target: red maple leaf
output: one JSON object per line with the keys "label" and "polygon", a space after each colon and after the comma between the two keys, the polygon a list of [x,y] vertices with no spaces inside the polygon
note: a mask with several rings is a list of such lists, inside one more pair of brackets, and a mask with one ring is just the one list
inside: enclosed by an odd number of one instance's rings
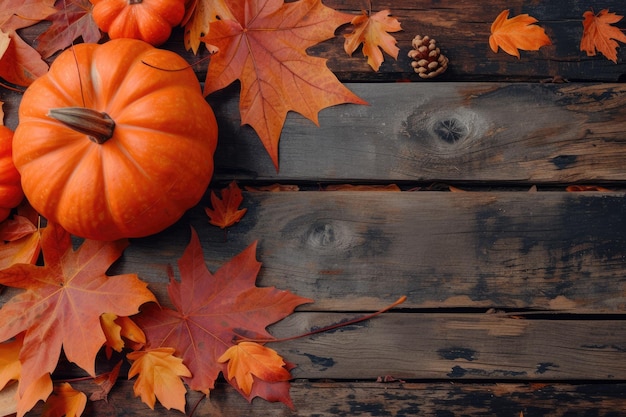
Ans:
{"label": "red maple leaf", "polygon": [[[143,329],[146,335],[148,348],[173,347],[191,372],[193,377],[184,378],[190,389],[207,392],[214,388],[214,383],[220,372],[225,372],[227,365],[217,360],[234,344],[234,338],[241,336],[256,339],[273,339],[265,328],[287,316],[299,305],[313,301],[275,288],[259,288],[254,285],[261,265],[255,258],[256,242],[225,264],[214,274],[210,273],[204,261],[202,248],[196,232],[192,230],[192,239],[178,263],[181,277],[180,283],[170,275],[169,296],[176,310],[161,308],[153,303],[145,306],[135,320]],[[289,383],[284,381],[272,383],[257,380],[248,396],[244,394],[250,401],[256,395],[271,401],[281,401],[290,406]]]}
{"label": "red maple leaf", "polygon": [[221,200],[212,190],[211,195],[211,201],[213,208],[205,208],[205,211],[210,220],[210,224],[217,226],[223,229],[239,222],[247,210],[246,208],[242,209],[237,209],[243,200],[241,189],[237,185],[235,181],[232,181],[227,188],[220,190]]}
{"label": "red maple leaf", "polygon": [[71,46],[73,42],[80,37],[86,43],[96,43],[101,39],[102,35],[91,14],[92,5],[89,0],[66,0],[58,2],[57,11],[46,19],[52,21],[52,25],[39,35],[36,39],[37,44],[36,49],[44,58],[48,58],[58,51]]}
{"label": "red maple leaf", "polygon": [[241,123],[250,125],[257,133],[278,170],[278,144],[286,116],[289,111],[295,111],[317,124],[319,111],[327,107],[344,103],[367,104],[347,89],[326,66],[326,60],[306,55],[306,49],[320,42],[332,38],[337,27],[352,20],[353,15],[341,13],[323,5],[320,0],[302,0],[286,3],[281,0],[235,0],[227,3],[235,19],[224,19],[211,23],[209,33],[201,40],[220,49],[211,59],[204,89],[206,95],[228,86],[237,79],[241,81],[240,103]]}
{"label": "red maple leaf", "polygon": [[104,312],[127,316],[137,313],[140,304],[156,300],[145,284],[134,274],[111,276],[105,274],[110,265],[120,256],[127,245],[127,241],[106,242],[87,240],[74,252],[69,234],[55,224],[50,224],[42,231],[41,244],[45,265],[16,264],[0,272],[0,284],[25,289],[4,304],[0,311],[0,342],[5,341],[22,332],[26,331],[20,355],[22,366],[19,391],[22,396],[34,382],[55,369],[62,347],[67,358],[85,370],[91,375],[95,374],[94,364],[96,355],[106,340],[100,324],[100,317]]}

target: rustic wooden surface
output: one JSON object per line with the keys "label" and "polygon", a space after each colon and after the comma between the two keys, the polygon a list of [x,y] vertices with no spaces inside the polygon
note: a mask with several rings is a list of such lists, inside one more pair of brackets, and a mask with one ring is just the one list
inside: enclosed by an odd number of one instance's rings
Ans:
{"label": "rustic wooden surface", "polygon": [[[236,178],[242,188],[281,183],[300,188],[301,192],[244,192],[245,218],[226,232],[209,225],[202,207],[209,204],[208,194],[174,226],[150,238],[136,239],[109,273],[137,272],[166,304],[167,265],[175,265],[190,237],[190,224],[198,231],[209,268],[213,271],[257,239],[257,258],[263,263],[258,285],[279,287],[316,300],[270,329],[277,336],[288,336],[371,312],[406,294],[407,300],[400,308],[372,321],[273,346],[296,366],[291,391],[295,409],[257,399],[250,404],[224,382],[207,399],[190,392],[189,409],[200,400],[194,416],[520,416],[626,416],[626,194],[626,86],[626,47],[618,50],[618,64],[579,51],[583,12],[591,7],[626,14],[622,1],[609,0],[597,5],[576,1],[542,2],[517,0],[478,2],[459,0],[417,1],[394,0],[373,3],[373,11],[389,8],[405,28],[397,36],[401,50],[398,62],[387,56],[379,73],[372,72],[357,51],[351,59],[344,54],[341,36],[309,49],[311,54],[328,58],[329,68],[370,106],[343,105],[321,111],[319,128],[296,114],[289,114],[281,139],[279,173],[274,168],[253,131],[239,122],[237,85],[209,97],[219,120],[220,135],[213,190]],[[522,52],[522,59],[489,51],[489,25],[502,9],[536,16],[554,43],[536,52]],[[444,77],[426,83],[412,74],[406,54],[415,34],[433,35],[452,63]],[[132,395],[132,381],[120,381],[108,400],[89,403],[86,416],[180,416],[158,405],[153,412]],[[20,94],[0,89],[7,126],[16,127]],[[362,191],[326,191],[327,185],[346,184],[398,185],[400,192]],[[363,0],[326,0],[327,5],[353,14],[369,7]],[[570,184],[600,184],[611,191],[571,193],[564,190]],[[184,55],[192,63],[204,58],[181,50],[181,31],[165,46]],[[58,369],[59,377],[81,376],[67,363]],[[24,30],[24,37],[34,39],[40,27]],[[205,75],[207,62],[195,66],[200,79]],[[15,292],[8,289],[0,293],[0,305]],[[79,389],[94,390],[90,382],[77,382]],[[467,192],[449,192],[449,184]],[[542,83],[565,78],[569,83]],[[395,382],[374,382],[386,376]]]}

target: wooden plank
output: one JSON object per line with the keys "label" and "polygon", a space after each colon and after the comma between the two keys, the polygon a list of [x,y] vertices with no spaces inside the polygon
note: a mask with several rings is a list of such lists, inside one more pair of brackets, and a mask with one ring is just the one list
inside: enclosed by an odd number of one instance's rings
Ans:
{"label": "wooden plank", "polygon": [[295,114],[290,114],[284,127],[280,144],[280,172],[276,172],[254,131],[247,126],[241,126],[235,89],[209,98],[218,115],[220,134],[216,163],[219,178],[253,179],[267,181],[426,181],[470,181],[544,183],[569,183],[579,181],[625,181],[626,143],[622,132],[626,130],[626,86],[619,84],[568,84],[564,85],[528,84],[458,83],[412,84],[350,84],[349,88],[369,102],[369,106],[344,105],[321,111],[319,127]]}
{"label": "wooden plank", "polygon": [[[258,415],[290,417],[329,417],[346,416],[376,417],[385,416],[408,417],[448,417],[466,415],[479,415],[488,417],[519,416],[521,411],[524,415],[541,417],[626,416],[626,384],[587,384],[573,385],[558,383],[534,384],[512,383],[483,383],[477,384],[453,383],[399,383],[294,381],[290,393],[296,409],[291,410],[281,403],[270,403],[256,398],[250,405],[236,391],[225,384],[218,384],[208,399],[204,399],[197,393],[188,394],[188,413],[194,405],[199,404],[193,415],[197,417],[234,417]],[[179,411],[167,411],[158,403],[153,411],[132,395],[132,381],[118,381],[118,387],[111,392],[107,402],[101,401],[88,404],[85,414],[93,417],[140,416],[181,416]],[[93,389],[89,383],[79,382],[71,385],[84,390]],[[41,414],[41,405],[29,414],[33,416]]]}
{"label": "wooden plank", "polygon": [[[437,80],[444,81],[519,81],[542,80],[558,76],[577,81],[600,81],[611,82],[622,81],[626,74],[625,51],[618,48],[618,64],[613,63],[600,55],[589,57],[579,49],[582,32],[583,13],[591,8],[587,5],[575,0],[548,4],[518,0],[497,0],[486,3],[463,0],[450,0],[432,1],[388,0],[378,2],[374,5],[373,12],[389,9],[401,23],[404,30],[393,34],[400,50],[397,61],[385,54],[385,60],[378,72],[371,70],[359,49],[350,58],[343,49],[343,36],[350,28],[338,28],[337,37],[308,49],[308,54],[328,59],[328,67],[343,81],[386,81],[399,80],[422,81],[413,71],[407,54],[412,48],[411,41],[415,35],[428,35],[435,38],[443,53],[450,59],[449,70]],[[511,16],[522,13],[530,14],[539,20],[539,25],[545,29],[553,44],[534,52],[521,51],[521,60],[503,52],[493,53],[488,44],[491,24],[499,13],[506,9],[511,10]],[[191,63],[200,61],[208,56],[205,51],[196,57],[182,48],[182,32],[177,30],[172,38],[164,47],[178,52]],[[323,4],[341,11],[357,15],[367,6],[360,0],[327,0]],[[626,11],[619,0],[607,0],[601,6],[624,15]],[[203,78],[209,64],[205,59],[194,68]],[[624,30],[626,23],[621,22],[616,25]]]}
{"label": "wooden plank", "polygon": [[[569,319],[527,319],[497,314],[481,314],[397,313],[393,312],[360,324],[348,326],[330,334],[324,333],[307,338],[273,344],[274,348],[288,361],[298,365],[292,372],[294,378],[317,379],[322,378],[360,380],[375,379],[383,374],[403,379],[531,380],[535,381],[576,380],[626,380],[626,322],[623,318],[591,320]],[[287,318],[272,328],[272,333],[278,337],[296,335],[353,317],[343,313],[297,313]]]}
{"label": "wooden plank", "polygon": [[[215,159],[217,179],[293,182],[359,181],[364,182],[426,182],[439,181],[460,182],[555,183],[625,181],[626,141],[622,133],[626,130],[626,86],[622,84],[551,84],[438,83],[434,84],[396,83],[392,84],[349,84],[352,90],[368,102],[370,106],[342,105],[320,112],[320,127],[296,114],[290,114],[284,127],[280,144],[280,172],[276,171],[255,132],[248,126],[241,126],[238,105],[238,92],[236,87],[210,97],[219,121],[220,137]],[[5,101],[5,124],[15,129],[20,95],[4,91],[0,99]]]}
{"label": "wooden plank", "polygon": [[192,210],[176,225],[165,232],[146,239],[134,239],[121,260],[111,269],[111,273],[137,273],[151,284],[152,289],[165,299],[168,264],[175,265],[188,242],[190,223],[198,230],[209,269],[215,270],[254,241],[259,240],[257,257],[263,264],[257,285],[287,289],[316,301],[303,309],[311,311],[374,311],[407,294],[406,308],[478,308],[535,309],[593,313],[626,311],[626,263],[624,193],[495,192],[446,193],[442,192],[319,192],[245,193],[243,206],[249,210],[243,220],[225,232],[209,224],[203,209],[208,200]]}
{"label": "wooden plank", "polygon": [[[408,0],[386,0],[375,2],[372,12],[389,9],[402,25],[404,31],[394,33],[400,49],[397,61],[385,54],[385,61],[378,72],[374,72],[367,64],[359,48],[350,58],[343,49],[343,35],[349,27],[339,28],[336,37],[306,50],[311,55],[328,59],[328,66],[343,81],[384,81],[401,80],[422,81],[413,71],[407,53],[412,48],[411,41],[415,35],[428,35],[435,38],[443,52],[450,60],[449,69],[439,80],[471,81],[521,81],[540,80],[557,76],[579,81],[621,81],[626,75],[626,51],[622,48],[618,49],[618,64],[613,63],[601,55],[588,57],[579,48],[582,31],[583,13],[595,5],[573,0],[554,2],[532,2],[521,0],[495,0],[488,2],[474,2],[466,0],[413,1]],[[493,53],[489,47],[490,26],[498,14],[508,8],[512,15],[527,13],[538,19],[539,25],[545,29],[553,44],[534,52],[521,51],[521,60],[503,52]],[[205,77],[209,61],[205,48],[196,56],[184,50],[182,29],[175,29],[172,38],[161,47],[181,53],[190,63],[198,63],[193,67],[201,77]],[[361,0],[325,0],[324,4],[337,10],[357,15],[368,6]],[[596,13],[605,7],[622,15],[626,14],[623,4],[620,0],[605,0],[601,6],[593,7]],[[19,31],[27,41],[33,41],[48,25],[44,23]],[[615,25],[622,29],[626,29],[626,22],[622,21]]]}

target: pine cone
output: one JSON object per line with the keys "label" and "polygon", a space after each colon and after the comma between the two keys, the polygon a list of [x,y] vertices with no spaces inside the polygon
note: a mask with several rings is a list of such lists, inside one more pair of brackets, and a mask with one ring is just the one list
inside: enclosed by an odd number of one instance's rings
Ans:
{"label": "pine cone", "polygon": [[426,36],[416,35],[412,42],[413,49],[409,51],[408,56],[413,59],[411,65],[416,73],[422,78],[432,78],[446,71],[448,63],[448,58],[441,54],[440,50],[436,45],[436,40]]}

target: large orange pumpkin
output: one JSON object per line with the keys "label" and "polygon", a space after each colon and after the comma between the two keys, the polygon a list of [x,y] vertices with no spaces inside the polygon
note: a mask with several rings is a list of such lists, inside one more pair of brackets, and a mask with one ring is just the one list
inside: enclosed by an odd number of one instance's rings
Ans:
{"label": "large orange pumpkin", "polygon": [[157,49],[142,41],[130,39],[118,39],[102,44],[79,44],[61,54],[51,65],[49,73],[37,79],[25,92],[19,108],[19,124],[15,133],[13,148],[14,163],[21,175],[24,192],[30,203],[40,214],[78,236],[101,240],[146,236],[158,232],[177,221],[186,210],[198,203],[210,181],[213,171],[213,155],[217,140],[217,124],[211,108],[202,95],[199,82],[194,72],[182,58],[173,52]]}
{"label": "large orange pumpkin", "polygon": [[99,28],[108,33],[109,37],[113,39],[120,38],[130,38],[143,40],[156,46],[165,42],[171,34],[172,28],[180,23],[185,13],[185,0],[90,0],[93,5],[92,16]]}
{"label": "large orange pumpkin", "polygon": [[20,183],[20,175],[14,165],[12,157],[12,149],[13,131],[5,126],[0,126],[0,221],[4,220],[9,216],[11,209],[17,206],[22,201],[23,197],[22,189]]}

